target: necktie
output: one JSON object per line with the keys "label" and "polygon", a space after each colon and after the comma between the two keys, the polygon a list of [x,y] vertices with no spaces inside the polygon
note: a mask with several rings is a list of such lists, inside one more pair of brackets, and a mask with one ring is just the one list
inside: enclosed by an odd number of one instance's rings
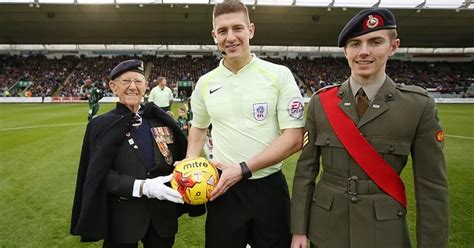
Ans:
{"label": "necktie", "polygon": [[357,103],[357,111],[359,115],[359,117],[362,117],[368,106],[368,103],[369,101],[362,87],[357,91],[356,97]]}

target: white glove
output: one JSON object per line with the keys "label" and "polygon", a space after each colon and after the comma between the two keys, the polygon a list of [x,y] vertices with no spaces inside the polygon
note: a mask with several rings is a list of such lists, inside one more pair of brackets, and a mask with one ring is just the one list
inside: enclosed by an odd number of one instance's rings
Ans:
{"label": "white glove", "polygon": [[142,193],[149,198],[156,198],[160,200],[167,200],[176,203],[184,203],[183,199],[179,192],[178,192],[164,184],[170,181],[172,177],[172,173],[171,175],[158,177],[151,179],[146,179],[143,185]]}

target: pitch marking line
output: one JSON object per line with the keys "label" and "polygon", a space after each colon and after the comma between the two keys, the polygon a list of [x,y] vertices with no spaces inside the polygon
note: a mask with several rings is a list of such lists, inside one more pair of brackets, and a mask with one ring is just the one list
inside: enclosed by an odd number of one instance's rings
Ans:
{"label": "pitch marking line", "polygon": [[[18,127],[6,128],[0,129],[0,131],[20,130],[25,129],[44,128],[51,127],[70,126],[82,125],[87,124],[86,122],[81,122],[83,123],[71,123],[61,124],[43,125],[30,126]],[[454,135],[450,135],[446,134],[445,136],[450,137],[463,139],[467,139],[474,140],[474,137],[462,136]]]}
{"label": "pitch marking line", "polygon": [[474,140],[474,137],[463,136],[453,135],[446,135],[444,136],[450,137],[463,139],[467,139]]}
{"label": "pitch marking line", "polygon": [[28,126],[20,127],[4,128],[0,129],[0,131],[20,130],[26,129],[43,128],[53,127],[70,126],[74,126],[88,124],[84,122],[80,123],[70,123],[60,124],[42,125]]}

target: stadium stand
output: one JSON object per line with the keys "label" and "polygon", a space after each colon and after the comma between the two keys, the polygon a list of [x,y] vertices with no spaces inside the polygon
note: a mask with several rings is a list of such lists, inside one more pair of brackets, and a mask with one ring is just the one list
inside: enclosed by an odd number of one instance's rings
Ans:
{"label": "stadium stand", "polygon": [[4,56],[0,56],[0,72],[0,85],[4,95],[9,96],[32,96],[51,95],[64,81],[74,66],[77,64],[78,58],[70,56],[65,56],[60,59],[46,59],[46,57],[39,55],[25,57],[13,56]]}
{"label": "stadium stand", "polygon": [[[147,64],[147,73],[150,83],[148,91],[156,85],[156,79],[160,76],[166,76],[169,85],[173,90],[179,81],[191,81],[195,83],[200,76],[216,67],[219,61],[218,57],[209,55],[203,56],[169,56],[159,57],[147,55],[143,56],[128,56],[124,55],[111,57],[100,56],[96,57],[84,57],[64,56],[59,59],[49,59],[44,56],[38,55],[23,57],[12,55],[0,55],[0,79],[1,95],[6,96],[52,96],[81,97],[85,96],[82,86],[85,79],[90,79],[105,92],[105,96],[113,96],[107,85],[109,72],[115,64],[125,59],[140,58]],[[428,90],[436,97],[474,97],[472,84],[474,84],[474,62],[417,62],[401,60],[390,60],[388,64],[388,74],[396,83],[418,85]],[[287,66],[292,70],[303,94],[309,96],[314,92],[323,87],[341,82],[347,78],[350,73],[346,60],[341,57],[326,57],[310,59],[306,57],[298,58],[284,58],[264,58],[270,61]],[[176,92],[176,97],[182,97]]]}

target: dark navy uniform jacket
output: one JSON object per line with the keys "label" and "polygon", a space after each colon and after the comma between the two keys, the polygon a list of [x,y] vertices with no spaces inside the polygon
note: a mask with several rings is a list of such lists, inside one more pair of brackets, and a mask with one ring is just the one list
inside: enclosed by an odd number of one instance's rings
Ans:
{"label": "dark navy uniform jacket", "polygon": [[[139,198],[131,197],[134,179],[143,179],[169,175],[173,169],[172,165],[166,165],[159,150],[154,144],[154,153],[155,167],[151,170],[147,169],[143,158],[135,148],[128,143],[135,113],[131,112],[125,105],[118,103],[115,109],[90,121],[87,127],[83,143],[77,179],[77,183],[73,205],[70,233],[81,236],[81,241],[97,241],[101,239],[111,239],[117,242],[129,243],[138,241],[144,234],[151,220],[160,236],[174,235],[177,231],[177,218],[183,213],[188,212],[190,216],[197,216],[205,213],[204,205],[194,206],[150,199],[145,196]],[[175,121],[153,103],[147,103],[141,107],[143,120],[148,122],[151,127],[162,126],[168,127],[172,130],[174,141],[170,148],[173,154],[173,160],[177,161],[185,158],[187,143],[186,138],[180,130]]]}

